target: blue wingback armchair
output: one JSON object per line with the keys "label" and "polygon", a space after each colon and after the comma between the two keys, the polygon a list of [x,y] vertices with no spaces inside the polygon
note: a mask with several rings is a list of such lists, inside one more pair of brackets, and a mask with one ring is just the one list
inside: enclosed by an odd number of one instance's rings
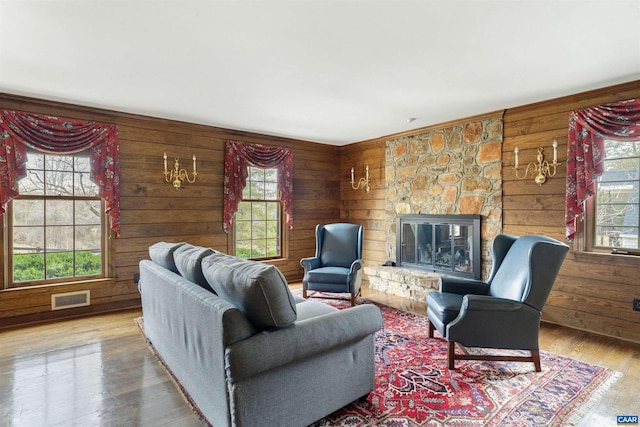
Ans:
{"label": "blue wingback armchair", "polygon": [[360,225],[344,223],[334,223],[336,224],[316,225],[316,252],[314,257],[303,258],[300,262],[304,269],[303,284],[303,297],[308,298],[308,291],[316,291],[336,293],[351,293],[351,305],[354,306],[356,299],[361,293],[362,270],[362,253],[364,228]]}
{"label": "blue wingback armchair", "polygon": [[[566,244],[545,236],[531,235],[521,237],[498,235],[492,242],[493,267],[487,282],[449,277],[440,278],[440,292],[431,292],[427,298],[428,334],[432,338],[435,328],[448,342],[448,368],[455,369],[455,360],[509,360],[533,362],[536,370],[541,371],[538,338],[540,321],[543,307],[569,248]],[[532,356],[513,356],[456,354],[455,349],[456,342],[466,347],[529,350]]]}

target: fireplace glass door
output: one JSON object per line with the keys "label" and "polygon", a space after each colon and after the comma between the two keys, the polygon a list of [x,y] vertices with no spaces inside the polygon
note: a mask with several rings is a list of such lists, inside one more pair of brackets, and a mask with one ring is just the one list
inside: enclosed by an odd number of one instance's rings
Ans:
{"label": "fireplace glass door", "polygon": [[454,216],[430,218],[426,215],[405,215],[398,219],[400,226],[396,229],[399,234],[397,238],[397,259],[402,266],[412,267],[466,277],[478,278],[480,273],[480,221],[479,217],[473,216]]}

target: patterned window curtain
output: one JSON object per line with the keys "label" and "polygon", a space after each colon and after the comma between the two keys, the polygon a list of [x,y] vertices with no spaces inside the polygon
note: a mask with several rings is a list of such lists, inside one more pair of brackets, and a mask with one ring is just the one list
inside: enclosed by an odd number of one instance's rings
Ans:
{"label": "patterned window curtain", "polygon": [[279,197],[282,202],[286,222],[291,230],[293,226],[292,204],[293,188],[293,152],[287,148],[257,144],[252,144],[229,140],[225,146],[225,161],[223,230],[228,234],[235,214],[242,199],[242,192],[246,184],[249,166],[255,166],[265,168],[278,168],[278,179]]}
{"label": "patterned window curtain", "polygon": [[628,141],[640,141],[640,99],[633,99],[614,103],[604,104],[573,111],[570,116],[569,123],[567,164],[565,220],[566,224],[566,237],[569,242],[574,240],[576,229],[576,219],[582,217],[584,210],[584,202],[596,192],[596,178],[604,172],[604,162],[605,155],[604,142],[606,138]]}
{"label": "patterned window curtain", "polygon": [[0,110],[0,215],[4,214],[8,202],[18,195],[18,180],[26,176],[27,146],[35,150],[49,154],[74,154],[88,149],[90,162],[90,178],[99,187],[99,196],[106,201],[105,212],[110,220],[110,225],[116,236],[120,235],[119,157],[118,130],[116,125],[41,115],[9,110]]}

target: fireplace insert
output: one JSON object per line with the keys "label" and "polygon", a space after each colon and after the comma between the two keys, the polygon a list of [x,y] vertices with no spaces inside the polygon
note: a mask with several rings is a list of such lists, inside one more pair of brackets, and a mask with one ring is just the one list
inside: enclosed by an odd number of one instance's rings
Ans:
{"label": "fireplace insert", "polygon": [[479,280],[481,275],[480,264],[481,255],[480,234],[480,215],[437,215],[414,214],[410,215],[398,215],[396,221],[396,265],[400,266],[420,269],[433,272]]}

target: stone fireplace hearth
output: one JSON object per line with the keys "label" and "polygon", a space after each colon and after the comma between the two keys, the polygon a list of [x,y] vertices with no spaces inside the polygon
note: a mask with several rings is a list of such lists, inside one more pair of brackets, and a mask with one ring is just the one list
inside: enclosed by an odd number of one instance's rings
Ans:
{"label": "stone fireplace hearth", "polygon": [[[481,279],[487,279],[491,268],[490,242],[502,229],[502,113],[492,116],[486,116],[479,120],[444,128],[427,129],[420,133],[387,141],[386,148],[386,248],[390,261],[396,261],[396,219],[397,215],[420,214],[443,215],[481,215]],[[370,286],[374,289],[416,299],[422,299],[426,293],[419,288],[437,287],[438,275],[397,267],[367,267],[364,272],[369,276]],[[402,280],[390,280],[394,277]],[[382,276],[389,278],[383,281]]]}

